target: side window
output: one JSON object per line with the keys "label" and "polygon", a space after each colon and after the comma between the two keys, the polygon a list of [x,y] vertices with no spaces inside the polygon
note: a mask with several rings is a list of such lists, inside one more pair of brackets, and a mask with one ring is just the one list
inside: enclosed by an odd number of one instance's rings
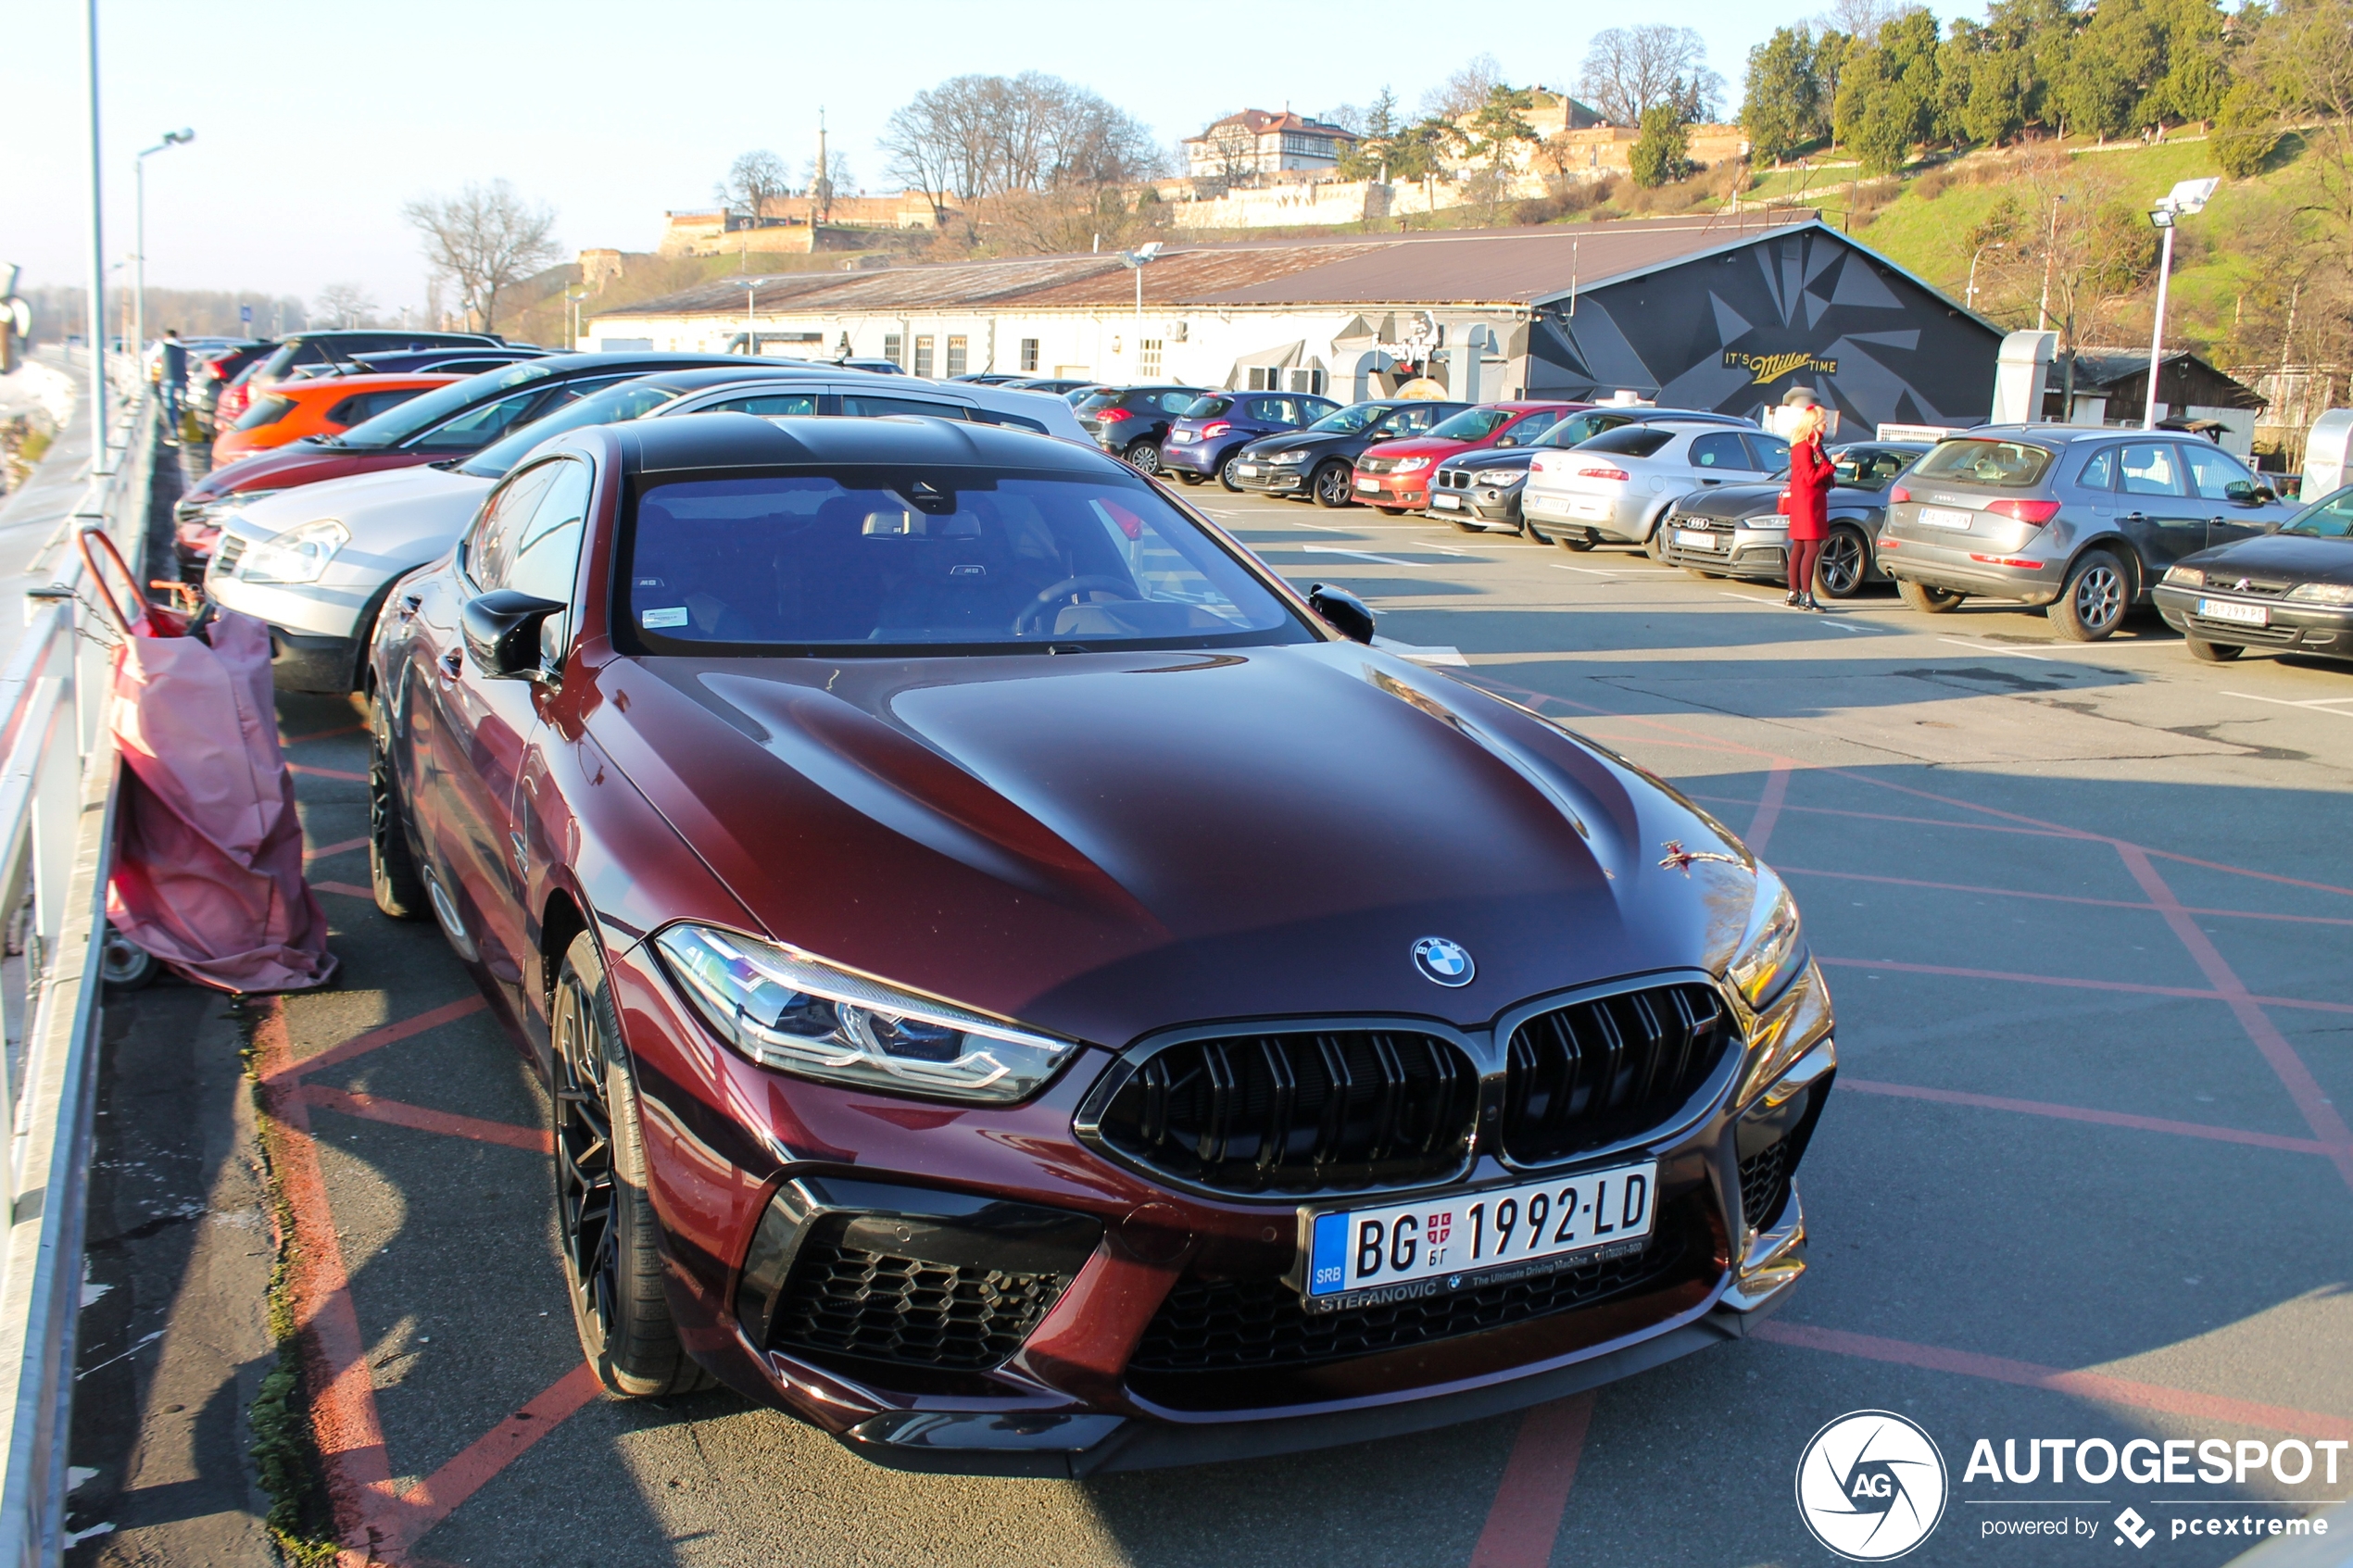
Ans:
{"label": "side window", "polygon": [[1525,418],[1508,431],[1509,437],[1517,445],[1528,445],[1549,431],[1563,416],[1559,411],[1541,410]]}
{"label": "side window", "polygon": [[841,396],[841,410],[844,415],[855,417],[880,417],[893,415],[914,415],[953,420],[965,420],[971,416],[966,406],[950,402],[847,393]]}
{"label": "side window", "polygon": [[2170,442],[2126,445],[2120,450],[2123,493],[2135,495],[2179,496],[2184,495],[2179,453]]}
{"label": "side window", "polygon": [[572,400],[587,388],[564,387],[551,393],[543,387],[521,391],[460,413],[409,443],[409,450],[470,455],[540,412]]}
{"label": "side window", "polygon": [[1287,425],[1295,425],[1302,422],[1298,408],[1293,400],[1286,397],[1262,397],[1252,400],[1251,417],[1257,420]]}
{"label": "side window", "polygon": [[1781,438],[1767,434],[1747,434],[1744,438],[1753,455],[1753,466],[1760,471],[1770,472],[1780,470],[1789,463],[1789,444]]}
{"label": "side window", "polygon": [[2076,481],[2082,488],[2101,491],[2112,490],[2115,486],[2115,460],[2117,449],[2111,447],[2099,450],[2085,463]]}
{"label": "side window", "polygon": [[1435,411],[1426,407],[1400,408],[1390,415],[1385,424],[1385,431],[1393,437],[1422,433],[1435,422]]}
{"label": "side window", "polygon": [[1742,470],[1747,468],[1751,460],[1737,433],[1723,432],[1702,434],[1692,441],[1688,463],[1692,467],[1704,470]]}
{"label": "side window", "polygon": [[761,393],[741,395],[700,407],[697,411],[734,411],[766,417],[813,415],[819,411],[817,395],[813,393]]}
{"label": "side window", "polygon": [[515,531],[502,586],[546,599],[570,603],[592,488],[592,473],[585,462],[564,458],[547,466],[554,477],[520,529]]}
{"label": "side window", "polygon": [[1159,394],[1158,401],[1162,411],[1181,415],[1200,396],[1198,393],[1179,391]]}
{"label": "side window", "polygon": [[2196,495],[2208,499],[2227,499],[2225,487],[2232,483],[2255,484],[2255,477],[2233,457],[2219,448],[2193,444],[2183,447]]}
{"label": "side window", "polygon": [[539,500],[556,476],[555,466],[542,463],[511,477],[494,492],[465,537],[461,558],[466,576],[478,591],[502,584],[518,527],[532,516]]}

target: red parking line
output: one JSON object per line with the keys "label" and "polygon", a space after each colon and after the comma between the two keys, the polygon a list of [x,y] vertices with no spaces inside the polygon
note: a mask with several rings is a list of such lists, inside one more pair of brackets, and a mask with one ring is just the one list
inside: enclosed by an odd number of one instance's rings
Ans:
{"label": "red parking line", "polygon": [[[1893,960],[1835,958],[1817,955],[1817,961],[1825,966],[1885,971],[2216,1001],[2233,1001],[2233,994],[2218,989],[2164,986],[2094,979],[2044,975],[1903,962]],[[2251,1003],[2261,1006],[2338,1013],[2353,1013],[2353,1004],[2245,994],[2243,989],[2237,994]]]}
{"label": "red parking line", "polygon": [[333,894],[372,901],[374,896],[372,889],[337,881],[318,881],[308,884],[313,891]]}
{"label": "red parking line", "polygon": [[288,762],[286,766],[291,773],[353,782],[367,782],[369,776],[365,773]]}
{"label": "red parking line", "polygon": [[1590,1424],[1595,1398],[1591,1391],[1526,1411],[1488,1517],[1471,1557],[1471,1568],[1548,1568]]}
{"label": "red parking line", "polygon": [[545,1130],[489,1121],[321,1085],[306,1084],[295,1085],[292,1092],[311,1106],[391,1125],[511,1147],[544,1154],[553,1153],[552,1135]]}
{"label": "red parking line", "polygon": [[1842,1074],[1836,1083],[1839,1090],[2027,1114],[2213,1140],[2298,1153],[2322,1154],[2329,1152],[2326,1145],[2315,1140],[2057,1104],[1851,1078]]}
{"label": "red parking line", "polygon": [[1761,857],[1769,839],[1784,802],[1791,774],[1791,767],[1785,763],[1773,765],[1767,777],[1757,807],[1743,839],[1751,852]]}
{"label": "red parking line", "polygon": [[575,1365],[566,1375],[404,1494],[386,1512],[392,1521],[392,1535],[384,1549],[388,1554],[406,1555],[406,1549],[429,1532],[535,1442],[601,1395],[602,1387],[593,1369],[585,1362]]}
{"label": "red parking line", "polygon": [[478,994],[372,1030],[300,1060],[288,1060],[276,1068],[264,1067],[263,1082],[267,1083],[299,1077],[483,1010],[487,1005]]}
{"label": "red parking line", "polygon": [[333,856],[366,847],[369,841],[363,836],[308,849],[304,852],[306,861]]}
{"label": "red parking line", "polygon": [[[1776,869],[1782,873],[1844,881],[2134,910],[2154,911],[2163,907],[2148,901],[2112,899],[1850,872],[1778,864]],[[2184,906],[2185,911],[2192,915],[2353,927],[2353,919],[2280,913],[2234,909]]]}
{"label": "red parking line", "polygon": [[2078,1398],[2190,1417],[2199,1421],[2283,1432],[2311,1438],[2353,1438],[2353,1419],[2122,1379],[2101,1374],[2052,1368],[2012,1360],[1774,1320],[1754,1326],[1749,1336],[1768,1342],[2053,1391]]}
{"label": "red parking line", "polygon": [[281,746],[301,745],[323,739],[361,733],[365,730],[364,724],[355,723],[296,736],[281,736]]}

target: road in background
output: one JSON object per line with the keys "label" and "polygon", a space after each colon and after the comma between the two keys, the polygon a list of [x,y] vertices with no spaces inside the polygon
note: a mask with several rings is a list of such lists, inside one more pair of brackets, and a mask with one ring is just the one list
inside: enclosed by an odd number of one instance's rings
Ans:
{"label": "road in background", "polygon": [[[2301,1485],[2066,1487],[1962,1478],[1975,1438],[2353,1438],[2353,989],[2344,960],[2353,925],[2353,669],[2259,659],[2203,667],[2153,621],[2093,647],[2059,642],[2040,614],[1977,606],[1929,619],[1880,596],[1814,618],[1780,607],[1779,591],[1696,579],[1621,552],[1574,553],[1406,521],[1229,496],[1213,487],[1187,492],[1295,582],[1339,581],[1374,604],[1383,633],[1437,668],[1514,698],[1672,780],[1788,874],[1838,1000],[1843,1069],[1800,1181],[1814,1242],[1807,1279],[1756,1336],[1527,1415],[1320,1454],[1076,1482],[976,1480],[883,1472],[794,1422],[720,1394],[632,1403],[598,1399],[581,1372],[554,1256],[545,1095],[432,926],[384,922],[366,897],[364,743],[355,708],[323,699],[281,699],[320,890],[345,967],[340,988],[262,1009],[255,1038],[323,1346],[341,1377],[321,1402],[334,1477],[361,1501],[379,1562],[560,1565],[655,1562],[1422,1565],[1827,1563],[1791,1500],[1799,1450],[1824,1422],[1858,1408],[1903,1411],[1941,1442],[1954,1486],[1944,1525],[1907,1562],[2056,1563],[2112,1552],[2108,1522],[2128,1503],[2158,1527],[2223,1512],[2287,1516],[2353,1493],[2353,1468]],[[2097,1522],[2098,1538],[1986,1537],[1991,1523],[2066,1517]],[[2221,1563],[2250,1540],[2165,1539],[2167,1562]],[[123,1390],[144,1411],[187,1400],[135,1370]],[[120,1554],[96,1537],[74,1562],[171,1561]],[[165,1347],[197,1325],[167,1311]]]}

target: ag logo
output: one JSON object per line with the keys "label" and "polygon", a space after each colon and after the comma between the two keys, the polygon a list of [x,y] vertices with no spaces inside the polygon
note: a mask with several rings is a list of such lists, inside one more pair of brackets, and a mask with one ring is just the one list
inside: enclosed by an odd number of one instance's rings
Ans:
{"label": "ag logo", "polygon": [[1941,1453],[1924,1430],[1905,1417],[1882,1411],[1863,1411],[1839,1417],[1816,1433],[1801,1455],[1796,1475],[1796,1497],[1802,1519],[1818,1541],[1837,1555],[1857,1562],[1883,1562],[1902,1556],[1928,1537],[1940,1521],[1947,1501],[1948,1477]]}

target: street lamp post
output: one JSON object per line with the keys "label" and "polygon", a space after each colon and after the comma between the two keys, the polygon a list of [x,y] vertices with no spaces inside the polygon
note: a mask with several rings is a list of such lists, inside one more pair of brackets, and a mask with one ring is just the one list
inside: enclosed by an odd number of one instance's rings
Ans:
{"label": "street lamp post", "polygon": [[748,293],[745,343],[745,352],[748,357],[757,357],[757,342],[754,322],[754,312],[757,286],[756,282],[746,282]]}
{"label": "street lamp post", "polygon": [[90,135],[90,202],[91,248],[86,328],[90,355],[89,387],[93,472],[111,473],[107,434],[105,362],[105,320],[104,293],[106,271],[103,224],[98,49],[98,19],[96,0],[86,0],[86,48]]}
{"label": "street lamp post", "polygon": [[570,321],[571,332],[568,345],[574,351],[578,351],[580,336],[580,303],[590,296],[590,290],[567,290],[565,296],[570,305],[571,318]]}
{"label": "street lamp post", "polygon": [[144,374],[145,314],[144,163],[147,157],[190,142],[195,137],[192,128],[164,132],[158,144],[138,153],[134,161],[136,194],[135,204],[134,297],[133,331],[134,353],[139,356]]}
{"label": "street lamp post", "polygon": [[1119,252],[1120,264],[1135,272],[1134,354],[1136,360],[1138,379],[1141,379],[1142,307],[1143,298],[1142,282],[1144,267],[1159,257],[1163,242],[1153,241],[1133,251]]}
{"label": "street lamp post", "polygon": [[2143,427],[2145,431],[2156,429],[2159,370],[2174,230],[2178,218],[2200,212],[2220,183],[2216,178],[2181,182],[2153,206],[2148,217],[2163,236]]}
{"label": "street lamp post", "polygon": [[1991,248],[2006,248],[2006,241],[1990,241],[1980,245],[1972,255],[1965,297],[1965,307],[1973,310],[1976,287],[1975,280],[1978,262],[1984,250]]}

